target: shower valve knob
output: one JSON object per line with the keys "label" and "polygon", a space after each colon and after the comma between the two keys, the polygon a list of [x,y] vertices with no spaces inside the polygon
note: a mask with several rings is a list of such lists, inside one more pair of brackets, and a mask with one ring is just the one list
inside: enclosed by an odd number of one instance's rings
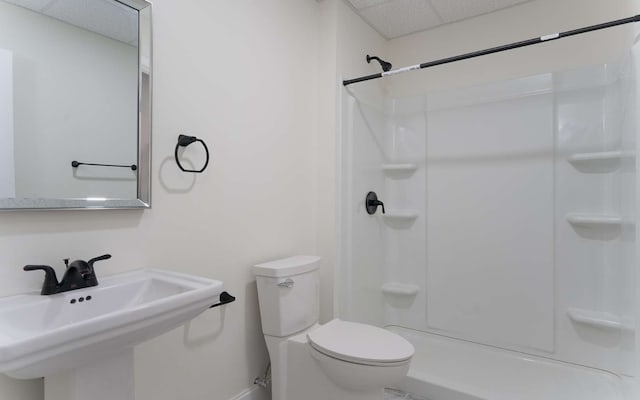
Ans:
{"label": "shower valve knob", "polygon": [[371,215],[375,214],[379,205],[382,209],[382,213],[384,214],[386,213],[384,205],[384,203],[378,199],[377,194],[374,192],[369,192],[366,197],[365,200],[365,205],[367,213]]}

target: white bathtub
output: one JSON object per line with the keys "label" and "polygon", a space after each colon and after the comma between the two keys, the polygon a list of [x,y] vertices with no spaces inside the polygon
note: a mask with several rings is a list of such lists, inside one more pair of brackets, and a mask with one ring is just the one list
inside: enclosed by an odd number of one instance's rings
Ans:
{"label": "white bathtub", "polygon": [[386,328],[405,337],[415,346],[416,352],[407,378],[399,385],[398,389],[426,397],[430,400],[633,400],[631,378],[620,377],[608,372],[542,358],[515,352],[398,327]]}

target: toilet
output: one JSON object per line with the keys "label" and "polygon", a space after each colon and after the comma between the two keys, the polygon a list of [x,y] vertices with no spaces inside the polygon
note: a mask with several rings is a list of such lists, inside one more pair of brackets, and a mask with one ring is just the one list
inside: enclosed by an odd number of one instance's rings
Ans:
{"label": "toilet", "polygon": [[253,266],[253,272],[256,276],[262,327],[271,362],[272,376],[272,400],[383,400],[384,388],[393,386],[406,376],[415,348],[405,339],[384,329],[369,325],[335,319],[323,325],[318,325],[319,311],[319,269],[320,258],[315,256],[296,256]]}

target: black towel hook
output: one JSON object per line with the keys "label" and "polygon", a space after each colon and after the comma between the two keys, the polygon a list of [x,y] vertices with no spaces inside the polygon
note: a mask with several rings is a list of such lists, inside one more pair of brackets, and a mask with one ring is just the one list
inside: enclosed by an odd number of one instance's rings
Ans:
{"label": "black towel hook", "polygon": [[[207,167],[209,162],[210,156],[208,148],[206,144],[203,140],[198,138],[194,136],[189,136],[180,134],[175,148],[174,155],[177,164],[180,169],[185,172],[202,173]],[[180,162],[178,155],[178,151],[180,147],[186,147],[195,142],[200,142],[204,148],[206,153],[206,160],[203,167],[199,170],[185,169]]]}

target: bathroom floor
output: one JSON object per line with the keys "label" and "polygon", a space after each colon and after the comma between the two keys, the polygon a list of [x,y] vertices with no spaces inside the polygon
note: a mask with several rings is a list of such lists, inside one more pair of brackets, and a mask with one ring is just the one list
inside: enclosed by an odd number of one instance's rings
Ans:
{"label": "bathroom floor", "polygon": [[387,388],[385,392],[384,400],[429,400],[424,397],[419,396],[408,393],[403,392],[399,390]]}

